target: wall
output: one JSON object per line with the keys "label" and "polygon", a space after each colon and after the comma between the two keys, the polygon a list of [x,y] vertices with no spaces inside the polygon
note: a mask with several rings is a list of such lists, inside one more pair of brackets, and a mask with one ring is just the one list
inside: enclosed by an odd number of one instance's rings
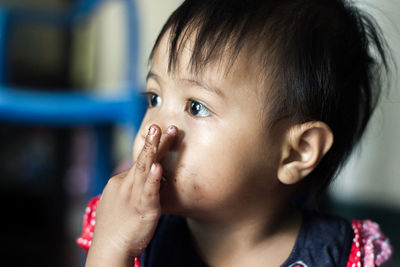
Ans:
{"label": "wall", "polygon": [[[399,72],[392,68],[392,73],[390,78],[391,84],[390,90],[385,88],[384,95],[380,104],[369,126],[369,128],[360,148],[354,153],[343,172],[339,177],[333,187],[332,194],[335,198],[353,202],[360,202],[388,206],[400,210],[400,139],[400,87]],[[387,39],[389,45],[392,50],[394,59],[400,67],[400,6],[398,0],[363,0],[358,2],[359,6],[372,14],[376,19],[380,25]]]}
{"label": "wall", "polygon": [[[73,79],[78,83],[94,86],[105,92],[115,93],[123,80],[126,48],[124,32],[126,31],[124,1],[118,0],[107,0],[101,7],[94,18],[87,23],[84,27],[81,26],[75,30],[75,56],[73,70]],[[147,69],[147,60],[155,40],[162,26],[168,17],[172,12],[181,2],[180,0],[138,0],[136,3],[138,15],[139,27],[139,82],[144,86]]]}
{"label": "wall", "polygon": [[141,67],[140,76],[143,82],[148,70],[147,67],[147,63],[148,57],[159,32],[169,16],[183,1],[181,0],[139,0],[138,2],[137,0],[139,12],[139,18],[142,24],[141,27],[141,46],[140,63]]}

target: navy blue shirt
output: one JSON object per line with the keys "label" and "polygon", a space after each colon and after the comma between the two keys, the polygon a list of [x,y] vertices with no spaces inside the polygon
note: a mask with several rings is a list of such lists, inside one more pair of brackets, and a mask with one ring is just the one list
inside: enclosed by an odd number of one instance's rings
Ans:
{"label": "navy blue shirt", "polygon": [[[324,267],[333,267],[331,266],[345,267],[350,253],[353,236],[353,231],[350,223],[343,219],[333,216],[324,215],[312,212],[304,212],[303,220],[301,228],[293,249],[287,260],[280,266],[285,267],[309,267],[313,266]],[[165,215],[161,217],[154,237],[140,258],[141,266],[144,267],[204,267],[208,266],[198,255],[194,248],[190,233],[185,218],[173,215]]]}

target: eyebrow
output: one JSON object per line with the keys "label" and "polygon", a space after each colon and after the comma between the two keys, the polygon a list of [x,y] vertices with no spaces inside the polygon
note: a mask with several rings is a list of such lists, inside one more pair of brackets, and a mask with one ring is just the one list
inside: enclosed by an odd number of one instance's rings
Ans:
{"label": "eyebrow", "polygon": [[[184,81],[194,85],[202,88],[208,91],[216,94],[222,97],[224,96],[224,93],[218,88],[217,87],[208,85],[206,82],[198,80],[192,79],[188,79],[184,78],[186,79],[181,79]],[[160,76],[150,71],[149,71],[146,77],[146,82],[151,78],[159,82],[160,78]]]}
{"label": "eyebrow", "polygon": [[159,81],[159,75],[156,74],[150,71],[149,71],[147,75],[146,76],[146,82],[151,78],[157,81]]}

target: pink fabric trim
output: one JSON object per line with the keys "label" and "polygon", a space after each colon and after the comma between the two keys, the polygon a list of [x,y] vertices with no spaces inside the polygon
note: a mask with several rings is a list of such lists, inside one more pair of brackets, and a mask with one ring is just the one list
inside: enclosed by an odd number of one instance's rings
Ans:
{"label": "pink fabric trim", "polygon": [[83,218],[82,233],[81,235],[76,241],[79,246],[87,252],[89,249],[91,245],[92,240],[94,231],[96,215],[96,211],[98,203],[100,196],[99,196],[92,198],[89,202],[85,210],[85,213]]}
{"label": "pink fabric trim", "polygon": [[351,251],[347,265],[347,267],[369,267],[380,266],[389,260],[392,254],[392,248],[390,245],[389,240],[381,231],[379,225],[369,220],[353,220],[352,225],[354,232],[354,237]]}

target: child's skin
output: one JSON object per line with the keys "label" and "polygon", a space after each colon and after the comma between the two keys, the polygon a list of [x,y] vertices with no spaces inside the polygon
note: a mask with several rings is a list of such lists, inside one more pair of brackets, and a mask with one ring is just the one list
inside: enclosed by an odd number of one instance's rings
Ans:
{"label": "child's skin", "polygon": [[227,74],[225,61],[208,64],[199,75],[193,75],[188,69],[191,48],[189,39],[181,53],[176,70],[168,73],[168,48],[167,39],[165,35],[155,52],[147,81],[147,90],[151,103],[135,141],[133,159],[135,165],[127,172],[113,177],[105,188],[97,210],[95,231],[92,245],[85,266],[132,266],[133,258],[140,255],[151,240],[161,213],[178,214],[186,217],[198,254],[211,266],[280,266],[291,252],[301,225],[301,215],[291,207],[290,200],[299,188],[299,182],[312,171],[332,145],[333,135],[328,126],[320,121],[301,124],[291,124],[289,120],[282,121],[271,129],[267,129],[264,122],[268,119],[268,106],[266,102],[265,85],[260,80],[250,55],[242,52]]}

